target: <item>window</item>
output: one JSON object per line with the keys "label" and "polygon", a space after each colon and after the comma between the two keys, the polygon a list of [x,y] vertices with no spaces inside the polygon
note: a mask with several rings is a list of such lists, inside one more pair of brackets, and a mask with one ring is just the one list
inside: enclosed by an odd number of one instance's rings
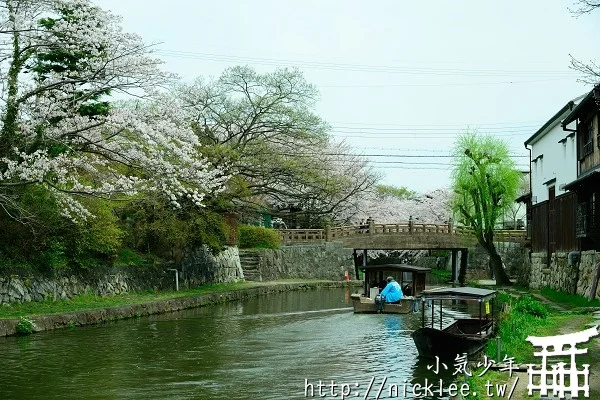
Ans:
{"label": "window", "polygon": [[576,216],[576,233],[577,237],[591,237],[600,233],[600,217],[598,209],[599,205],[597,201],[599,198],[596,193],[591,193],[587,198],[588,202],[582,202],[577,205]]}
{"label": "window", "polygon": [[578,129],[580,136],[580,160],[584,158],[593,152],[593,118],[591,118],[586,121],[581,123],[580,127]]}

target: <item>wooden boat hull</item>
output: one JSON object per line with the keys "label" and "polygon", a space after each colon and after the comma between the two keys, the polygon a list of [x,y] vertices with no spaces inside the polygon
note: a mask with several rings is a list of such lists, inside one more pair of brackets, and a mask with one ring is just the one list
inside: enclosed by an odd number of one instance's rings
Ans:
{"label": "wooden boat hull", "polygon": [[467,354],[467,356],[471,356],[481,351],[493,333],[493,322],[488,322],[483,325],[478,325],[479,321],[475,319],[458,320],[444,330],[427,327],[420,328],[413,332],[412,336],[418,351],[420,357],[434,358],[437,356],[441,359],[450,359],[454,360],[458,355]]}
{"label": "wooden boat hull", "polygon": [[413,298],[405,297],[396,304],[384,303],[382,311],[378,311],[374,300],[368,297],[355,294],[351,296],[355,313],[374,313],[399,314],[407,314],[413,312]]}

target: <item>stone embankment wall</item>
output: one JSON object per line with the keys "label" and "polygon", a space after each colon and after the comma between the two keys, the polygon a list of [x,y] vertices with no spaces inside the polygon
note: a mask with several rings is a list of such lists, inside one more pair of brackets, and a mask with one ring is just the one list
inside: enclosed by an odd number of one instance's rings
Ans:
{"label": "stone embankment wall", "polygon": [[[520,283],[528,284],[530,288],[538,289],[546,287],[570,293],[575,293],[585,296],[589,298],[596,269],[600,261],[600,252],[592,251],[582,251],[579,264],[569,265],[568,260],[568,253],[563,253],[559,252],[551,254],[550,267],[548,264],[547,253],[531,253],[527,269],[529,272],[528,281],[524,278]],[[595,296],[600,298],[600,285],[599,283]]]}
{"label": "stone embankment wall", "polygon": [[53,276],[31,275],[13,275],[0,277],[0,304],[6,303],[63,299],[86,293],[104,296],[124,293],[129,291],[158,290],[175,289],[175,269],[179,270],[179,283],[181,288],[191,287],[211,283],[231,282],[243,279],[243,274],[240,264],[237,247],[228,248],[218,255],[214,257],[207,248],[203,247],[187,252],[182,264],[167,264],[155,266],[110,268],[106,267],[100,267],[89,270],[57,273]]}
{"label": "stone embankment wall", "polygon": [[[501,257],[507,272],[509,276],[517,276],[524,267],[525,250],[522,243],[502,242],[495,242],[496,250]],[[467,280],[480,279],[490,279],[489,256],[485,250],[479,244],[474,248],[470,248],[468,253],[467,270]]]}
{"label": "stone embankment wall", "polygon": [[[35,332],[103,323],[118,320],[165,313],[244,299],[266,294],[285,292],[295,290],[305,290],[323,288],[348,287],[356,286],[357,282],[341,282],[316,282],[279,284],[275,283],[237,290],[189,297],[185,297],[139,304],[129,305],[102,309],[81,311],[51,315],[31,317]],[[8,336],[17,334],[16,328],[19,323],[19,319],[0,319],[0,336]]]}
{"label": "stone embankment wall", "polygon": [[354,269],[353,250],[345,248],[339,243],[329,242],[324,244],[283,246],[279,249],[263,249],[241,250],[242,263],[246,280],[267,281],[281,279],[315,279],[342,280],[347,270],[350,277],[354,277]]}

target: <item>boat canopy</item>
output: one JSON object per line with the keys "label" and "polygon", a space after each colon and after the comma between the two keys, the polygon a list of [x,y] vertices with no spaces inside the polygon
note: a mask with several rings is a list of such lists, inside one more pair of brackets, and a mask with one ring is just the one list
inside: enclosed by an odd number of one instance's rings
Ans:
{"label": "boat canopy", "polygon": [[421,292],[420,296],[423,301],[430,300],[441,300],[452,299],[469,300],[483,302],[495,298],[497,291],[488,289],[469,287],[457,287],[455,288],[449,287],[447,288],[442,288],[426,290]]}
{"label": "boat canopy", "polygon": [[371,288],[379,288],[380,291],[384,289],[387,284],[386,277],[391,276],[401,285],[404,295],[415,296],[425,289],[426,281],[426,274],[430,272],[430,268],[423,267],[406,264],[383,264],[379,265],[368,265],[361,268],[365,275],[364,282],[364,295],[371,298]]}

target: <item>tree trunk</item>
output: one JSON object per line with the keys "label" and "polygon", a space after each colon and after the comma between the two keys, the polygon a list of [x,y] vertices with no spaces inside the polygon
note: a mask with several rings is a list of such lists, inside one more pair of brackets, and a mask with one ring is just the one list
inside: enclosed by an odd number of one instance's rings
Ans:
{"label": "tree trunk", "polygon": [[509,278],[504,269],[501,257],[497,252],[495,246],[493,242],[484,246],[490,257],[490,263],[496,279],[496,285],[513,285]]}

